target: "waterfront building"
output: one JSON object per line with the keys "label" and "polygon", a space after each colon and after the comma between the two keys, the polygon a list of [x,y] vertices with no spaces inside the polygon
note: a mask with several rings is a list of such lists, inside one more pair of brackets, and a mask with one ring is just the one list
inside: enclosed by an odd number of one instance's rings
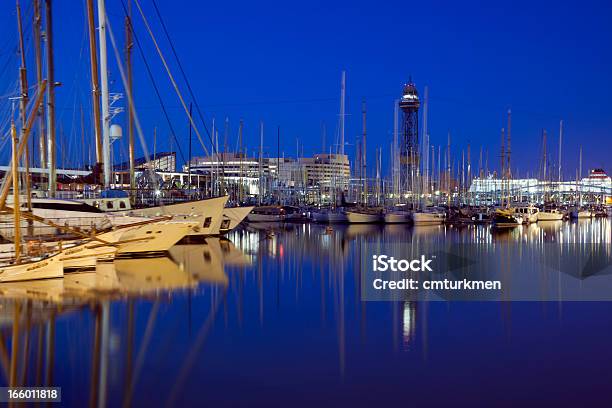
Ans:
{"label": "waterfront building", "polygon": [[543,202],[545,196],[556,197],[563,201],[571,200],[576,201],[578,195],[589,201],[604,202],[612,196],[612,180],[603,169],[592,169],[588,176],[580,180],[554,181],[542,181],[536,178],[502,180],[491,175],[481,178],[474,178],[471,183],[469,191],[475,201],[491,201],[502,194],[509,194],[516,198],[527,198],[533,201]]}
{"label": "waterfront building", "polygon": [[[256,197],[261,193],[268,198],[273,197],[277,200],[279,195],[286,197],[294,197],[294,201],[313,203],[321,201],[325,202],[329,200],[335,191],[347,191],[350,175],[350,163],[347,155],[333,154],[318,154],[311,157],[290,158],[286,157],[268,158],[259,159],[236,153],[225,153],[223,154],[193,158],[191,162],[191,173],[206,174],[215,180],[221,180],[230,190],[237,188],[242,190],[244,194],[243,198]],[[183,167],[183,172],[187,172],[189,167],[186,163]]]}

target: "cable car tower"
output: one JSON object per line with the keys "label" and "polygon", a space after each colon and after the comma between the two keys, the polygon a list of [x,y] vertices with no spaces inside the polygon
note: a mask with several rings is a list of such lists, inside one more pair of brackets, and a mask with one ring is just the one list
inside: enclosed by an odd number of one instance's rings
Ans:
{"label": "cable car tower", "polygon": [[399,153],[400,165],[400,185],[404,193],[409,191],[413,192],[418,183],[419,171],[419,146],[418,123],[418,114],[420,103],[418,92],[414,83],[410,78],[408,83],[404,85],[402,97],[399,102],[399,108],[403,111],[403,116],[401,126]]}

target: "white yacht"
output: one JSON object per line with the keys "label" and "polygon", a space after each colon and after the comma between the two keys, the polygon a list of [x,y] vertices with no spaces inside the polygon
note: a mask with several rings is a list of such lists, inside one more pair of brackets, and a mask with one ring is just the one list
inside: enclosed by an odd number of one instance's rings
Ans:
{"label": "white yacht", "polygon": [[444,223],[446,217],[445,212],[434,209],[428,209],[421,211],[416,211],[412,212],[412,220],[415,225],[440,224]]}
{"label": "white yacht", "polygon": [[[114,226],[129,224],[142,221],[143,217],[131,217],[124,214],[114,213],[106,213],[97,208],[82,202],[74,200],[47,198],[32,198],[31,203],[33,215],[59,226],[64,226],[72,228],[76,228],[87,231],[98,230],[104,230]],[[57,234],[57,228],[40,221],[32,221],[33,233],[37,235],[52,234]],[[11,215],[2,215],[0,218],[0,235],[12,236],[13,224],[13,219]],[[22,212],[24,212],[26,207],[25,200],[23,200],[21,206]],[[22,227],[28,224],[24,218],[22,221]],[[12,204],[12,200],[8,200],[7,204],[10,208]]]}
{"label": "white yacht", "polygon": [[353,210],[347,210],[346,213],[347,223],[378,223],[383,220],[382,215],[379,211],[374,210],[370,209],[357,209]]}
{"label": "white yacht", "polygon": [[280,206],[260,206],[252,209],[252,211],[248,214],[247,218],[248,222],[281,222],[285,220],[285,213],[284,209]]}
{"label": "white yacht", "polygon": [[32,258],[25,262],[12,264],[6,264],[0,267],[0,282],[11,282],[54,278],[63,277],[63,263],[59,253],[48,257]]}
{"label": "white yacht", "polygon": [[538,221],[559,221],[563,220],[564,215],[559,209],[555,208],[544,208],[544,209],[538,212]]}
{"label": "white yacht", "polygon": [[406,211],[400,210],[389,210],[384,213],[384,222],[389,224],[402,223],[409,223],[411,220],[410,213]]}
{"label": "white yacht", "polygon": [[199,227],[190,233],[191,236],[197,235],[208,236],[220,234],[221,227],[224,220],[223,212],[229,196],[223,196],[157,206],[140,208],[132,208],[127,193],[120,190],[105,190],[100,198],[78,200],[107,213],[111,213],[121,215],[148,217],[157,217],[166,215],[170,215],[179,220],[184,220],[195,221],[199,223]]}
{"label": "white yacht", "polygon": [[538,222],[538,215],[540,211],[538,207],[531,205],[519,206],[513,208],[514,214],[522,217],[522,222],[526,224]]}
{"label": "white yacht", "polygon": [[229,196],[216,197],[200,200],[139,209],[135,209],[119,212],[118,214],[130,216],[151,217],[172,216],[173,220],[192,221],[198,223],[197,227],[188,234],[191,236],[206,236],[217,235],[220,233],[223,216],[224,208]]}

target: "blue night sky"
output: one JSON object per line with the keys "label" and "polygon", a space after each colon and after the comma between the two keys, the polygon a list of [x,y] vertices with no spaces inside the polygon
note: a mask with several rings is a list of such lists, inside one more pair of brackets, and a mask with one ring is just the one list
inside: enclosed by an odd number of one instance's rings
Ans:
{"label": "blue night sky", "polygon": [[[281,127],[281,152],[294,156],[298,139],[305,156],[322,150],[322,122],[327,128],[326,146],[333,142],[337,131],[341,70],[347,70],[347,152],[353,155],[355,138],[361,134],[361,99],[367,102],[369,168],[373,170],[374,149],[381,146],[386,157],[392,139],[394,99],[400,96],[403,84],[411,75],[422,95],[425,84],[430,88],[429,126],[432,143],[445,145],[447,132],[451,131],[454,157],[471,143],[473,166],[477,166],[481,145],[489,149],[489,168],[499,167],[500,129],[505,126],[506,110],[512,108],[513,167],[518,167],[521,175],[537,171],[541,155],[541,129],[548,129],[550,162],[557,163],[559,120],[564,119],[563,169],[567,178],[575,176],[579,146],[584,145],[584,169],[601,166],[609,170],[609,153],[612,147],[612,114],[608,96],[612,94],[611,3],[605,2],[422,2],[210,2],[179,0],[156,0],[209,126],[213,116],[221,126],[227,116],[230,121],[229,149],[236,148],[239,119],[245,119],[245,143],[251,152],[259,147],[258,121],[265,121],[265,150],[267,155],[276,155],[276,127]],[[69,164],[81,163],[79,106],[83,104],[87,123],[86,137],[90,139],[89,61],[84,0],[54,0],[56,79],[64,84],[57,90],[58,120],[64,132],[63,152],[57,154]],[[153,127],[158,126],[157,152],[175,147],[137,47],[134,51],[135,103],[149,149],[153,150]],[[134,26],[162,94],[184,155],[188,154],[188,122],[134,4]],[[6,3],[0,21],[0,107],[6,112],[10,107],[6,96],[15,90],[17,77],[16,24],[14,8]],[[188,102],[189,96],[153,8],[151,0],[139,0]],[[106,0],[112,30],[123,47],[123,9],[119,0]],[[29,68],[34,65],[31,29],[32,6],[29,0],[22,0]],[[109,40],[111,91],[124,91]],[[116,148],[115,157],[126,158],[125,140]],[[193,155],[204,153],[194,137]],[[6,132],[6,113],[2,113],[2,133]],[[114,122],[125,124],[125,114],[120,114]]]}

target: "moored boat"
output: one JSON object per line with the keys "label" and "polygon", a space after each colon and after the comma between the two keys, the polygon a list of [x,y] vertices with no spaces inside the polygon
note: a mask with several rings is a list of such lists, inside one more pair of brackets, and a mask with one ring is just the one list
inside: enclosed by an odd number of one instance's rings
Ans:
{"label": "moored boat", "polygon": [[380,211],[368,209],[357,209],[355,210],[348,210],[345,212],[347,221],[349,223],[380,223],[383,219]]}
{"label": "moored boat", "polygon": [[281,222],[285,220],[285,213],[284,209],[280,206],[259,206],[261,207],[256,207],[248,214],[247,219],[248,222]]}
{"label": "moored boat", "polygon": [[59,253],[54,255],[37,259],[35,258],[27,261],[9,265],[0,266],[0,282],[11,282],[32,280],[58,278],[63,276],[63,263]]}
{"label": "moored boat", "polygon": [[407,223],[411,222],[410,212],[399,210],[391,210],[384,213],[384,222],[388,224],[392,224]]}
{"label": "moored boat", "polygon": [[521,225],[523,221],[521,216],[516,214],[515,212],[510,209],[497,209],[494,213],[492,219],[493,226],[497,228],[510,228],[515,227]]}
{"label": "moored boat", "polygon": [[204,236],[219,235],[223,218],[224,208],[229,196],[222,196],[207,199],[178,203],[155,207],[136,209],[117,213],[132,216],[149,217],[172,216],[174,220],[197,222],[197,226],[189,232],[189,236],[200,235]]}
{"label": "moored boat", "polygon": [[530,223],[534,223],[538,221],[539,208],[533,205],[526,205],[522,206],[513,207],[512,209],[516,215],[522,217],[522,222],[527,224]]}
{"label": "moored boat", "polygon": [[437,224],[441,224],[445,222],[446,217],[444,212],[433,209],[428,209],[423,211],[414,211],[412,214],[412,220],[415,225]]}
{"label": "moored boat", "polygon": [[564,216],[564,215],[560,210],[556,208],[548,207],[549,208],[545,208],[538,212],[538,221],[559,221],[563,220]]}

